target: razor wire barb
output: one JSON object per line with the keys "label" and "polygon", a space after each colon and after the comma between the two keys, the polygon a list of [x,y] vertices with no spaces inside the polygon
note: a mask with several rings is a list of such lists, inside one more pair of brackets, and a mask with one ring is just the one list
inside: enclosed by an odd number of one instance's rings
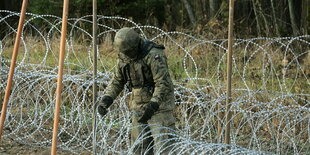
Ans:
{"label": "razor wire barb", "polygon": [[[175,87],[177,130],[166,134],[172,134],[173,139],[166,139],[176,141],[170,154],[302,154],[310,152],[310,63],[310,41],[310,35],[304,35],[296,37],[235,39],[233,47],[236,51],[233,58],[233,84],[231,109],[232,115],[231,145],[217,143],[217,123],[225,124],[221,116],[225,111],[225,85],[224,74],[227,39],[218,39],[206,40],[181,32],[167,32],[157,27],[139,25],[128,19],[120,17],[98,16],[98,36],[100,43],[98,47],[98,97],[102,97],[105,89],[113,75],[115,63],[107,64],[111,52],[107,54],[112,46],[112,37],[118,29],[124,26],[135,28],[143,37],[165,44]],[[22,38],[21,52],[19,56],[4,130],[4,140],[13,139],[17,142],[37,147],[47,147],[51,145],[51,139],[52,125],[57,73],[57,46],[60,33],[61,18],[53,15],[39,15],[27,13],[27,19],[24,26]],[[92,78],[92,36],[89,30],[82,25],[92,25],[92,16],[88,15],[80,18],[74,18],[68,19],[68,32],[63,83],[63,101],[61,109],[59,132],[59,147],[77,154],[81,151],[91,151],[92,147]],[[129,140],[129,131],[135,127],[130,124],[130,112],[127,105],[130,92],[124,91],[116,100],[105,118],[100,117],[97,124],[96,137],[98,153],[131,154],[134,146],[144,139],[139,139],[131,146]],[[6,16],[0,17],[0,25],[7,31],[0,41],[1,72],[0,77],[0,93],[3,97],[10,60],[8,59],[13,37],[16,32],[14,26],[9,24],[9,20],[19,15],[19,13],[4,10],[0,10]],[[38,21],[45,24],[45,28],[42,32],[37,25]],[[162,150],[158,150],[158,154],[169,146],[162,146]],[[224,135],[223,127],[219,135]]]}

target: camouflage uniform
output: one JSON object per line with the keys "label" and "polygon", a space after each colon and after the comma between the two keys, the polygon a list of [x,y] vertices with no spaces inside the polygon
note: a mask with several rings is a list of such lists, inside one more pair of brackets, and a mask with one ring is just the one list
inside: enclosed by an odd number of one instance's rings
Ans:
{"label": "camouflage uniform", "polygon": [[[114,100],[123,89],[125,85],[132,91],[132,95],[129,108],[133,113],[132,120],[133,129],[131,131],[131,142],[134,143],[137,138],[141,135],[147,134],[150,138],[144,138],[143,142],[135,147],[134,154],[141,154],[145,153],[150,154],[154,153],[151,151],[145,151],[153,147],[153,149],[163,151],[161,154],[168,154],[169,150],[163,150],[167,145],[171,145],[167,141],[168,136],[149,136],[152,135],[157,135],[163,133],[170,133],[166,128],[157,128],[158,126],[162,126],[174,129],[175,125],[175,119],[173,115],[173,110],[175,109],[174,98],[174,91],[173,84],[168,71],[167,59],[164,53],[164,46],[156,44],[150,41],[141,39],[137,40],[133,39],[137,37],[131,37],[128,44],[138,42],[138,45],[130,48],[128,48],[118,44],[117,39],[118,34],[116,34],[115,42],[116,50],[121,50],[125,48],[132,50],[135,49],[134,54],[128,56],[124,51],[120,51],[118,57],[119,57],[116,71],[113,78],[112,82],[108,87],[105,96],[109,96]],[[138,121],[144,111],[144,107],[150,102],[158,103],[159,107],[147,122],[143,123]],[[129,31],[134,31],[127,28],[123,28],[119,32],[123,30],[128,33],[120,36],[122,40],[125,37],[130,37]],[[149,125],[151,124],[157,124],[155,125]]]}

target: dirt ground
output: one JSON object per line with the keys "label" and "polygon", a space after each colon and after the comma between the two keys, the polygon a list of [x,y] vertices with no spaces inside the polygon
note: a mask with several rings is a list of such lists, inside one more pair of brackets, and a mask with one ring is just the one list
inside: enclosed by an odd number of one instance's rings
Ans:
{"label": "dirt ground", "polygon": [[[44,148],[34,147],[22,144],[17,143],[7,139],[2,139],[0,143],[0,155],[50,155],[51,153],[51,149],[49,148]],[[57,150],[57,155],[73,155],[73,153],[67,151]],[[84,155],[90,154],[92,153],[88,152],[86,153],[81,153]]]}

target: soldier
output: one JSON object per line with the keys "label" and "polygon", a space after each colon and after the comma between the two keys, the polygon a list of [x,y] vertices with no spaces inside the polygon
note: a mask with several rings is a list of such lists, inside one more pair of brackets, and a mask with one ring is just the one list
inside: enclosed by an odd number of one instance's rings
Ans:
{"label": "soldier", "polygon": [[132,91],[132,96],[129,104],[129,108],[133,113],[132,119],[131,142],[133,144],[142,135],[150,138],[142,138],[144,142],[142,142],[134,148],[134,154],[153,154],[153,149],[155,153],[161,150],[161,154],[168,154],[170,150],[165,148],[170,145],[171,141],[167,139],[170,138],[168,128],[173,129],[175,128],[175,119],[173,115],[173,111],[175,107],[174,100],[174,91],[173,84],[168,71],[167,59],[164,53],[164,46],[156,44],[153,42],[140,38],[138,33],[129,28],[122,28],[116,33],[114,41],[114,47],[117,52],[118,50],[118,61],[117,68],[112,81],[98,106],[98,113],[103,116],[107,113],[108,108],[123,89],[125,85]]}

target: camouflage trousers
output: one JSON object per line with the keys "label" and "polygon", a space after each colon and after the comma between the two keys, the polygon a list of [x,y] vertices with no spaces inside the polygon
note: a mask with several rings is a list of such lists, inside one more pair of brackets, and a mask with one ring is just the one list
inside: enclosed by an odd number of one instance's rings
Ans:
{"label": "camouflage trousers", "polygon": [[[166,155],[170,152],[174,142],[173,137],[173,133],[172,133],[175,129],[175,119],[173,111],[171,108],[175,106],[174,103],[174,98],[172,94],[164,103],[161,103],[160,109],[152,117],[147,123],[139,123],[138,120],[141,115],[141,108],[143,104],[147,104],[149,102],[138,102],[140,95],[146,95],[142,92],[137,92],[133,91],[133,98],[129,108],[133,111],[132,122],[133,127],[130,132],[131,136],[131,145],[134,149],[133,150],[133,154],[138,155],[150,155],[157,154]],[[143,98],[147,97],[145,101],[149,101],[150,97],[146,96],[141,96]]]}
{"label": "camouflage trousers", "polygon": [[137,155],[144,154],[151,155],[155,153],[153,152],[157,152],[164,155],[169,153],[171,148],[173,144],[173,137],[171,134],[171,129],[175,129],[175,119],[174,119],[172,111],[165,111],[167,112],[158,113],[153,116],[147,123],[148,124],[144,124],[137,122],[137,116],[135,115],[133,116],[132,121],[133,128],[131,131],[131,144],[134,148],[133,152]]}

